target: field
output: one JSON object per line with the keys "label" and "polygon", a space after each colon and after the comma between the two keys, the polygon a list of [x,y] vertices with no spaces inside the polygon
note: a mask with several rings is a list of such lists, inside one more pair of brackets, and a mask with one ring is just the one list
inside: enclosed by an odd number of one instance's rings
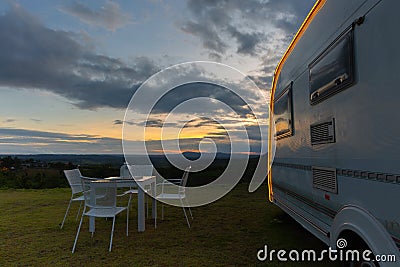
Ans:
{"label": "field", "polygon": [[[130,236],[125,237],[125,213],[117,219],[112,253],[107,252],[112,221],[97,219],[96,232],[92,239],[88,231],[88,220],[85,219],[75,254],[70,254],[78,224],[75,220],[78,204],[74,203],[63,230],[58,227],[64,214],[70,194],[69,189],[14,190],[0,190],[0,208],[1,212],[0,223],[0,266],[97,266],[101,265],[114,266],[253,266],[257,265],[280,266],[313,266],[310,262],[296,263],[279,263],[276,258],[273,262],[258,262],[256,253],[267,244],[269,249],[312,249],[319,250],[326,249],[325,245],[314,237],[274,205],[267,203],[264,187],[251,194],[247,192],[246,184],[240,184],[237,188],[218,201],[207,206],[194,208],[193,213],[192,229],[187,227],[182,210],[175,207],[165,207],[165,221],[159,220],[156,230],[151,219],[147,220],[145,233],[137,233],[137,210],[134,202],[130,218]],[[162,214],[160,204],[158,214]],[[321,265],[314,262],[314,266]]]}

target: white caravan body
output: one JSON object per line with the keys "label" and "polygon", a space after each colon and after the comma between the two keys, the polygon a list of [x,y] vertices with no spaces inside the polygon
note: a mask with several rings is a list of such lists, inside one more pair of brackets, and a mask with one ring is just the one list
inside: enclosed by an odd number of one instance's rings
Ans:
{"label": "white caravan body", "polygon": [[397,263],[378,263],[382,266],[400,266],[400,260],[400,49],[400,1],[380,0],[329,0],[317,2],[302,26],[276,69],[271,94],[271,123],[275,125],[275,130],[270,130],[270,139],[275,139],[276,151],[269,177],[269,187],[270,199],[312,233],[334,249],[339,238],[345,238],[350,243],[355,236],[361,238],[375,254],[392,254],[397,256]]}

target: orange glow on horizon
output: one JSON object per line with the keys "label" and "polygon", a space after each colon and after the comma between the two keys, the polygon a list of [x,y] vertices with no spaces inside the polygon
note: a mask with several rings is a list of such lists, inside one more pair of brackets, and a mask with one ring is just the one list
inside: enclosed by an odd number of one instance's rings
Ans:
{"label": "orange glow on horizon", "polygon": [[[224,130],[217,129],[213,126],[203,126],[199,127],[186,127],[181,129],[177,128],[164,128],[146,127],[144,130],[144,141],[163,140],[167,140],[180,139],[178,140],[187,139],[202,139],[211,136],[215,133],[224,132]],[[142,140],[137,140],[140,141]]]}

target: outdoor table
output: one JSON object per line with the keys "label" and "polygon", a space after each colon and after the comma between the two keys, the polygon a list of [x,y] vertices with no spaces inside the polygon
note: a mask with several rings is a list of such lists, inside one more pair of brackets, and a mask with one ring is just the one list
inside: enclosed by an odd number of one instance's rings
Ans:
{"label": "outdoor table", "polygon": [[[145,232],[145,200],[144,202],[145,193],[143,189],[147,186],[150,186],[151,193],[152,199],[152,217],[156,222],[157,215],[157,211],[155,195],[156,185],[156,176],[143,176],[141,177],[135,177],[135,179],[123,179],[120,177],[110,177],[103,179],[96,180],[91,183],[91,187],[95,188],[102,187],[108,187],[107,182],[116,181],[117,187],[119,188],[137,186],[138,188],[138,232]],[[95,217],[89,217],[89,231],[93,233],[95,230]],[[94,204],[95,202],[95,194],[93,189],[90,194],[90,202]]]}

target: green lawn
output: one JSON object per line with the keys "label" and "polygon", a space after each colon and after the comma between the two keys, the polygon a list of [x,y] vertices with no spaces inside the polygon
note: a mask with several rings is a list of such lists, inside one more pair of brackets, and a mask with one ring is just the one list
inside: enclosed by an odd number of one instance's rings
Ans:
{"label": "green lawn", "polygon": [[[112,221],[96,219],[96,233],[92,239],[88,231],[88,219],[85,218],[75,254],[70,254],[78,224],[74,219],[79,204],[74,203],[63,229],[58,228],[63,217],[70,195],[70,189],[22,190],[0,190],[0,266],[81,266],[85,265],[148,266],[253,266],[257,265],[280,266],[314,266],[310,263],[294,263],[262,262],[257,261],[256,252],[267,244],[269,249],[326,249],[326,246],[275,206],[267,202],[265,186],[254,193],[247,193],[247,185],[241,184],[226,196],[218,201],[207,206],[194,208],[193,213],[192,229],[188,228],[181,209],[174,207],[165,207],[165,221],[159,220],[156,230],[151,220],[147,221],[145,233],[137,233],[137,217],[136,202],[134,202],[130,218],[130,236],[125,236],[125,213],[117,218],[112,253],[108,252],[109,237]],[[159,217],[161,213],[161,205],[159,205]]]}

